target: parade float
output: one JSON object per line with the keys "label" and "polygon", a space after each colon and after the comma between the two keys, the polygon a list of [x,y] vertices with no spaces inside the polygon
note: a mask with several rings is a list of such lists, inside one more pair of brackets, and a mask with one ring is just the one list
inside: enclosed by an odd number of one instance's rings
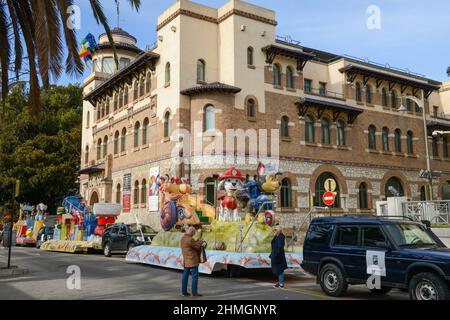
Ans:
{"label": "parade float", "polygon": [[[180,245],[180,241],[187,226],[195,226],[198,232],[195,237],[204,239],[207,244],[207,261],[200,265],[200,272],[207,274],[222,270],[235,270],[239,267],[250,269],[271,268],[270,260],[271,242],[274,236],[273,228],[277,222],[274,210],[276,202],[275,194],[280,188],[278,171],[260,164],[257,171],[257,179],[248,181],[242,176],[240,171],[235,168],[231,168],[222,174],[218,180],[218,189],[221,193],[218,198],[219,202],[218,209],[206,204],[202,195],[195,195],[191,193],[191,186],[181,179],[165,177],[160,178],[160,219],[162,230],[153,240],[151,245],[141,246],[133,248],[127,254],[126,261],[176,269],[183,269],[183,261]],[[286,253],[286,257],[289,267],[294,268],[300,267],[302,257],[301,253]]]}
{"label": "parade float", "polygon": [[58,208],[57,215],[57,223],[54,232],[53,239],[42,243],[41,250],[71,253],[86,253],[90,250],[102,250],[101,241],[104,230],[110,225],[114,224],[121,211],[120,205],[116,204],[95,204],[92,211],[81,197],[73,196],[64,199],[62,207]]}
{"label": "parade float", "polygon": [[40,229],[44,226],[44,220],[46,216],[45,214],[47,209],[47,206],[41,203],[35,207],[28,205],[20,205],[20,214],[18,220],[13,227],[16,234],[16,246],[35,246]]}

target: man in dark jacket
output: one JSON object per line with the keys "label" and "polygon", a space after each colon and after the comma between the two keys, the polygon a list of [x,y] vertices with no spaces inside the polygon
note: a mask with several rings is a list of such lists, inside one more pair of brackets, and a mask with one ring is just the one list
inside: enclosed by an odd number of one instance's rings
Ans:
{"label": "man in dark jacket", "polygon": [[203,296],[198,293],[199,268],[201,251],[204,244],[204,241],[201,239],[198,240],[192,239],[196,232],[195,228],[190,227],[182,238],[180,244],[182,251],[183,258],[184,268],[182,279],[182,295],[186,297],[190,295],[187,290],[189,278],[189,274],[192,274],[192,295],[196,297]]}
{"label": "man in dark jacket", "polygon": [[273,273],[278,277],[278,283],[273,288],[284,288],[285,282],[284,271],[288,268],[284,250],[285,244],[285,237],[280,226],[275,227],[275,236],[271,243],[272,251],[270,256],[271,260],[271,264]]}

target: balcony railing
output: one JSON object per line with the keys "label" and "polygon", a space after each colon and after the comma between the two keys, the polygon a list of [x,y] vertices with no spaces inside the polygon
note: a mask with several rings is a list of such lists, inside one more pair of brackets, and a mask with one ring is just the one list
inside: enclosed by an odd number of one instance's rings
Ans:
{"label": "balcony railing", "polygon": [[326,89],[317,88],[305,87],[304,90],[305,94],[309,94],[313,95],[320,96],[328,98],[332,98],[337,99],[344,100],[345,98],[343,93],[340,93],[326,90]]}
{"label": "balcony railing", "polygon": [[419,201],[417,202],[407,202],[403,203],[403,215],[414,219],[419,221],[426,220],[438,224],[445,224],[450,225],[450,201]]}

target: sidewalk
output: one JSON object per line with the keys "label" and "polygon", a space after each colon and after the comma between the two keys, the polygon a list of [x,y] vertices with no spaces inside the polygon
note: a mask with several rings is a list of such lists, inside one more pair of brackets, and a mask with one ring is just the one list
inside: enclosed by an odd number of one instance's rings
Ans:
{"label": "sidewalk", "polygon": [[[11,278],[18,276],[20,276],[28,273],[30,271],[27,269],[12,265],[10,269],[6,269],[7,265],[4,255],[0,255],[0,260],[1,258],[0,265],[0,279]],[[0,251],[4,253],[4,250]]]}

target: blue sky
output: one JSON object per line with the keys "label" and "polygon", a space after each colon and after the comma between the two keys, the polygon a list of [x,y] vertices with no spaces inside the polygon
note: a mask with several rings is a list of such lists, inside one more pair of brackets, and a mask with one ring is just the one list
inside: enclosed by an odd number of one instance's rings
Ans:
{"label": "blue sky", "polygon": [[[300,41],[302,45],[338,54],[347,54],[396,67],[410,70],[440,81],[447,80],[446,70],[450,62],[450,1],[445,0],[269,0],[251,0],[250,2],[276,11],[278,24],[277,35],[288,35],[293,39]],[[135,36],[138,40],[138,46],[144,48],[154,42],[156,37],[155,27],[158,15],[176,0],[143,0],[139,14],[131,10],[126,0],[121,0],[121,27]],[[81,8],[81,30],[77,30],[77,35],[81,40],[89,31],[96,36],[103,32],[102,27],[97,25],[91,13],[87,0],[74,0]],[[381,30],[369,30],[365,24],[369,16],[366,11],[370,5],[377,5],[381,10]],[[115,4],[113,0],[102,0],[104,8],[112,27],[116,26]],[[196,2],[218,8],[228,0],[196,0]],[[60,78],[57,84],[80,83],[83,79],[64,76]]]}

